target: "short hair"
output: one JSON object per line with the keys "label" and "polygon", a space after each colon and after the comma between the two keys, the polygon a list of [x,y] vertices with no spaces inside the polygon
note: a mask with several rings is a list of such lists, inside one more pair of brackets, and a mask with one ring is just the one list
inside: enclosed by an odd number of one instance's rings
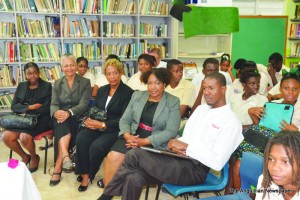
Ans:
{"label": "short hair", "polygon": [[105,75],[106,73],[106,71],[109,66],[113,66],[117,68],[118,72],[121,73],[123,72],[123,67],[120,61],[116,59],[109,59],[104,63],[103,70]]}
{"label": "short hair", "polygon": [[246,69],[257,69],[257,66],[255,62],[253,61],[247,61],[243,64],[243,68]]}
{"label": "short hair", "polygon": [[240,70],[244,68],[244,66],[243,66],[246,61],[245,59],[241,58],[237,60],[236,61],[234,65],[234,69],[237,70],[239,70],[240,68]]}
{"label": "short hair", "polygon": [[37,64],[33,62],[29,62],[25,64],[24,67],[24,72],[27,72],[25,71],[31,67],[35,68],[38,72],[39,70],[39,68]]}
{"label": "short hair", "polygon": [[87,65],[88,68],[88,62],[87,58],[83,57],[78,57],[76,60],[76,62],[77,64],[82,61],[85,61]]}
{"label": "short hair", "polygon": [[213,58],[208,58],[204,61],[203,66],[203,68],[206,68],[207,64],[212,64],[220,66],[219,65],[219,61],[217,59]]}
{"label": "short hair", "polygon": [[[287,155],[292,168],[292,177],[294,177],[293,183],[298,186],[298,193],[300,189],[300,168],[299,170],[300,162],[300,132],[296,131],[289,131],[285,130],[280,132],[270,139],[267,144],[264,153],[264,163],[263,174],[262,187],[266,189],[267,188],[269,188],[272,183],[272,178],[268,170],[268,164],[270,151],[273,145],[282,145]],[[263,197],[264,198],[266,194],[266,190],[264,190]],[[297,165],[298,170],[294,168],[294,163],[296,167]]]}
{"label": "short hair", "polygon": [[281,54],[277,52],[276,52],[272,54],[271,54],[269,58],[269,62],[271,60],[277,62],[275,63],[282,62],[283,62],[283,58]]}
{"label": "short hair", "polygon": [[150,53],[153,53],[157,54],[160,59],[162,56],[161,50],[158,48],[154,48],[152,49],[151,49]]}
{"label": "short hair", "polygon": [[228,61],[230,63],[231,62],[230,57],[230,55],[228,54],[223,54],[221,57],[221,62],[220,60],[221,63],[225,61]]}
{"label": "short hair", "polygon": [[150,63],[151,68],[154,67],[155,60],[154,56],[152,56],[148,54],[141,54],[138,58],[138,62],[142,59],[149,63]]}
{"label": "short hair", "polygon": [[255,77],[260,78],[261,76],[259,72],[257,71],[259,70],[253,69],[249,69],[245,68],[247,69],[242,69],[240,72],[240,82],[243,83],[247,83],[247,82],[251,77]]}
{"label": "short hair", "polygon": [[149,78],[151,74],[154,74],[158,80],[166,85],[166,86],[169,85],[170,81],[170,75],[168,71],[166,70],[168,69],[162,68],[155,68],[151,69],[152,70],[146,72],[141,75],[141,81],[146,84],[147,84]]}
{"label": "short hair", "polygon": [[182,62],[176,59],[172,59],[168,61],[167,64],[167,69],[169,70],[175,65],[180,65],[181,64],[182,66]]}
{"label": "short hair", "polygon": [[215,72],[207,75],[206,76],[204,79],[208,79],[208,78],[212,79],[216,79],[218,83],[220,83],[221,86],[226,86],[226,79],[224,75],[218,72]]}
{"label": "short hair", "polygon": [[70,59],[72,59],[73,60],[75,64],[77,64],[76,59],[76,57],[74,55],[70,54],[64,54],[61,59],[62,61],[67,58]]}
{"label": "short hair", "polygon": [[290,73],[286,73],[288,74],[285,74],[281,80],[280,85],[281,86],[283,82],[287,80],[292,79],[296,80],[299,84],[300,83],[300,79],[298,75],[296,74]]}
{"label": "short hair", "polygon": [[120,58],[116,55],[114,54],[110,54],[106,57],[105,61],[109,60],[110,59],[116,59],[120,62],[121,62]]}

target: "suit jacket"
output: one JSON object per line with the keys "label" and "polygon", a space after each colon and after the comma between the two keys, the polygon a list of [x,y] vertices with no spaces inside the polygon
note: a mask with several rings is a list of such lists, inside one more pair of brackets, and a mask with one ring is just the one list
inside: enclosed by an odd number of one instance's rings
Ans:
{"label": "suit jacket", "polygon": [[39,109],[27,111],[27,107],[30,105],[25,103],[28,101],[25,98],[26,94],[29,89],[29,83],[30,82],[26,81],[19,83],[14,96],[12,103],[11,109],[13,112],[22,113],[34,114],[45,115],[49,115],[50,113],[50,108],[52,88],[51,84],[41,79],[40,78],[38,82],[39,84],[37,90],[37,96],[34,100],[33,98],[31,104],[39,103],[43,105],[39,108]]}
{"label": "suit jacket", "polygon": [[105,111],[106,109],[107,115],[106,126],[109,131],[119,131],[119,121],[125,110],[131,98],[133,91],[130,87],[126,85],[121,81],[120,84],[111,99],[107,106],[107,108],[105,109],[106,102],[110,91],[110,84],[106,85],[99,88],[93,105]]}
{"label": "suit jacket", "polygon": [[[151,136],[148,137],[152,145],[156,147],[166,148],[168,141],[176,136],[178,132],[180,123],[180,102],[178,98],[166,92],[164,92],[163,96],[160,101],[155,111],[152,125],[153,129]],[[149,96],[148,91],[136,91],[132,96],[132,98],[125,112],[120,120],[120,131],[119,136],[127,132],[135,134],[140,122],[141,115],[145,105],[148,100]]]}
{"label": "suit jacket", "polygon": [[51,109],[51,116],[58,110],[60,109],[65,110],[69,109],[73,112],[75,116],[77,116],[85,112],[89,107],[89,101],[91,97],[91,91],[90,80],[80,76],[80,75],[76,74],[75,77],[71,90],[69,89],[66,77],[65,76],[55,82],[52,91],[52,97],[50,111]]}

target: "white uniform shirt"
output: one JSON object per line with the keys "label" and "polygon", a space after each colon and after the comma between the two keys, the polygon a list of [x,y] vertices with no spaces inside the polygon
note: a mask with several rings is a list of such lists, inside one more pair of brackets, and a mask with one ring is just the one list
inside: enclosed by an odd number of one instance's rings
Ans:
{"label": "white uniform shirt", "polygon": [[[263,199],[263,190],[264,188],[262,186],[263,175],[260,175],[256,189],[256,195],[255,200],[284,200],[284,199],[283,195],[276,192],[276,190],[279,191],[279,186],[272,182],[271,183],[270,187],[266,189],[272,190],[272,192],[266,193],[265,197]],[[298,200],[300,199],[300,195],[299,192],[293,196],[291,200]]]}
{"label": "white uniform shirt", "polygon": [[133,90],[146,91],[147,89],[147,85],[141,82],[140,78],[142,73],[140,71],[136,73],[132,76],[130,78],[127,83],[127,85],[133,89]]}
{"label": "white uniform shirt", "polygon": [[94,87],[95,81],[95,76],[89,71],[88,71],[82,76],[85,78],[89,79],[91,84],[91,87]]}
{"label": "white uniform shirt", "polygon": [[[267,92],[268,86],[268,79],[264,73],[260,73],[261,76],[260,81],[260,86],[259,91],[258,93],[262,95],[267,96],[268,94],[268,90]],[[232,85],[234,93],[236,94],[243,93],[244,89],[241,82],[240,83],[240,79],[236,78],[233,83]]]}
{"label": "white uniform shirt", "polygon": [[268,102],[268,98],[260,94],[253,95],[246,100],[243,100],[242,97],[243,93],[239,93],[241,94],[234,94],[231,96],[230,103],[232,111],[236,114],[237,118],[241,121],[243,125],[249,125],[254,123],[248,113],[249,108],[256,107],[263,107],[266,102]]}
{"label": "white uniform shirt", "polygon": [[243,140],[242,129],[242,125],[231,110],[229,105],[225,105],[221,107],[212,109],[209,105],[205,104],[197,107],[192,115],[187,122],[184,130],[183,135],[179,140],[188,144],[186,151],[187,155],[197,160],[203,164],[215,170],[220,171],[229,159],[234,150],[236,149]]}
{"label": "white uniform shirt", "polygon": [[161,61],[160,61],[159,65],[155,68],[166,68],[167,66],[167,62]]}
{"label": "white uniform shirt", "polygon": [[[261,64],[257,64],[258,70],[266,75],[268,79],[268,82],[269,86],[273,87],[274,86],[270,75],[269,74],[267,70],[267,66],[266,68],[265,66]],[[278,83],[281,81],[282,77],[282,69],[284,69],[289,72],[290,70],[289,68],[284,65],[282,65],[282,67],[280,71],[279,72],[275,72],[275,77]]]}

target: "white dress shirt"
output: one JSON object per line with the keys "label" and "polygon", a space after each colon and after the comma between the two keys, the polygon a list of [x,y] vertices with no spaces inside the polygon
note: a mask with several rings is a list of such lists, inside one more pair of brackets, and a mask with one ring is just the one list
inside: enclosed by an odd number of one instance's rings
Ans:
{"label": "white dress shirt", "polygon": [[133,89],[134,90],[144,91],[147,90],[147,85],[141,82],[140,78],[142,73],[140,71],[136,73],[132,76],[130,78],[127,83],[127,85]]}

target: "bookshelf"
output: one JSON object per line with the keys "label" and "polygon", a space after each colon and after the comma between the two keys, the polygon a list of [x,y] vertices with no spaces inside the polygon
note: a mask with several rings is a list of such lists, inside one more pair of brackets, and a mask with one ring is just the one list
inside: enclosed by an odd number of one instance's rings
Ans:
{"label": "bookshelf", "polygon": [[177,54],[177,58],[183,62],[196,63],[198,72],[202,69],[203,62],[207,58],[215,58],[219,60],[223,53],[227,53],[231,54],[231,42],[232,38],[231,34],[226,34],[204,35],[199,35],[186,39],[185,40],[183,26],[182,22],[177,22],[174,27],[178,33],[176,37],[177,41],[175,51]]}
{"label": "bookshelf", "polygon": [[154,47],[161,47],[163,54],[163,59],[176,57],[173,48],[174,20],[169,14],[172,4],[172,0],[83,0],[79,1],[75,0],[4,0],[0,2],[0,78],[7,77],[7,70],[2,69],[9,68],[11,72],[10,78],[16,80],[18,77],[18,82],[15,83],[0,84],[0,91],[13,91],[16,87],[17,83],[23,81],[22,68],[26,63],[32,61],[37,63],[41,69],[45,69],[45,73],[50,73],[44,77],[50,76],[50,80],[59,78],[62,75],[60,69],[56,69],[61,63],[60,57],[66,53],[71,53],[77,56],[84,56],[88,58],[90,68],[97,66],[102,66],[107,55],[113,53],[119,56],[124,64],[126,75],[130,76],[138,70],[136,61],[139,54],[149,51]]}

